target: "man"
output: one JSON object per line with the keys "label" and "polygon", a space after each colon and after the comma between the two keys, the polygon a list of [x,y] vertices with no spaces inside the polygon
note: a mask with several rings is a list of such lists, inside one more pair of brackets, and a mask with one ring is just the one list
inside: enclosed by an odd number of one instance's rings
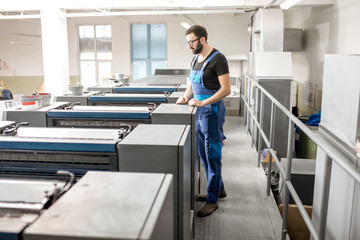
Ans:
{"label": "man", "polygon": [[218,199],[227,197],[221,175],[222,142],[225,138],[223,131],[223,126],[225,119],[225,107],[222,99],[229,95],[231,91],[229,76],[229,70],[227,61],[223,54],[207,44],[207,32],[205,28],[198,25],[194,25],[185,32],[187,46],[196,55],[191,64],[191,70],[188,87],[184,95],[177,100],[177,104],[187,104],[199,107],[198,118],[196,122],[198,131],[198,152],[202,160],[208,182],[206,195],[199,195],[197,200],[206,202],[204,206],[196,213],[200,217],[210,216],[218,207]]}

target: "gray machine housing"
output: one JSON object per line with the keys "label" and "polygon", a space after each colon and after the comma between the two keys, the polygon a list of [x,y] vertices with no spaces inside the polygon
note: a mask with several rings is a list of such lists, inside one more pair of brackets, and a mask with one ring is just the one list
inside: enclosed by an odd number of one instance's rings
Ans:
{"label": "gray machine housing", "polygon": [[191,126],[191,140],[192,148],[191,146],[192,169],[191,173],[192,185],[192,194],[193,198],[191,202],[193,211],[196,209],[195,205],[197,196],[200,194],[200,158],[198,154],[197,147],[197,136],[196,121],[198,110],[199,108],[188,105],[166,104],[162,104],[157,107],[151,115],[151,124],[185,124]]}
{"label": "gray machine housing", "polygon": [[137,80],[132,82],[130,85],[140,85],[157,86],[161,85],[174,86],[178,86],[182,84],[186,84],[189,74],[180,75],[168,74],[164,74],[162,75],[151,75]]}
{"label": "gray machine housing", "polygon": [[88,98],[89,96],[100,95],[101,93],[101,91],[91,91],[89,92],[83,92],[83,94],[79,95],[66,94],[61,96],[55,96],[54,98],[54,102],[68,102],[72,103],[76,102],[81,103],[78,105],[87,106],[88,104]]}
{"label": "gray machine housing", "polygon": [[[291,110],[290,109],[291,97],[291,80],[287,79],[259,79],[258,81],[261,86],[266,90],[287,109]],[[274,141],[274,148],[277,152],[277,156],[280,158],[286,158],[287,154],[287,148],[288,126],[288,119],[286,115],[281,111],[276,111]],[[270,133],[271,111],[271,102],[268,98],[264,98],[263,126],[263,130],[269,140]],[[259,93],[257,104],[258,104],[257,109],[260,109],[260,95]],[[263,140],[261,149],[267,148]],[[258,111],[257,119],[260,119],[260,111]],[[259,141],[259,139],[256,140]]]}
{"label": "gray machine housing", "polygon": [[158,124],[144,125],[140,124],[136,129],[129,134],[127,138],[120,142],[118,146],[119,150],[119,168],[121,172],[149,172],[156,173],[160,172],[173,174],[174,178],[174,208],[175,230],[174,229],[175,239],[192,239],[192,231],[191,227],[193,224],[193,212],[191,208],[191,167],[192,163],[191,154],[191,127],[187,125],[168,125]]}
{"label": "gray machine housing", "polygon": [[179,90],[175,92],[174,92],[171,94],[170,95],[168,98],[168,103],[176,103],[177,99],[184,96],[184,91],[179,91]]}
{"label": "gray machine housing", "polygon": [[[291,182],[299,196],[301,201],[304,205],[308,205],[312,206],[313,204],[314,185],[315,173],[315,167],[316,163],[315,159],[307,159],[293,158],[291,168]],[[283,177],[280,173],[279,186],[279,205],[285,199],[285,195],[284,186],[285,182]],[[281,163],[286,170],[287,164],[287,158],[281,158]],[[292,204],[296,204],[290,194],[289,203]]]}
{"label": "gray machine housing", "polygon": [[52,109],[59,108],[65,106],[69,104],[68,102],[55,102],[50,105],[39,109],[33,110],[22,110],[20,104],[19,106],[15,106],[4,110],[3,115],[3,120],[6,121],[13,121],[19,123],[24,121],[28,122],[30,127],[46,127],[47,125],[47,112]]}
{"label": "gray machine housing", "polygon": [[47,210],[32,224],[23,232],[23,240],[45,240],[52,239],[65,240],[76,239],[83,240],[94,239],[131,240],[135,239],[150,240],[163,240],[174,239],[173,226],[173,187],[172,174],[122,173],[110,172],[89,172],[84,176],[78,182]]}
{"label": "gray machine housing", "polygon": [[[192,238],[193,212],[191,206],[192,163],[191,138],[191,126],[185,125],[145,124],[139,124],[136,128],[125,137],[122,141],[118,142],[112,138],[107,141],[106,146],[115,146],[111,144],[116,144],[117,154],[116,169],[107,168],[102,170],[110,171],[131,172],[164,173],[171,173],[174,177],[174,210],[173,214],[174,218],[174,239],[190,239]],[[83,152],[59,151],[61,144],[65,143],[65,147],[69,146],[72,142],[71,138],[67,140],[54,135],[54,140],[48,137],[52,128],[43,128],[44,132],[45,140],[37,137],[25,139],[17,137],[12,141],[23,142],[20,144],[10,144],[14,149],[3,149],[9,146],[12,136],[2,137],[0,143],[1,151],[1,155],[4,164],[8,164],[8,168],[13,167],[17,169],[22,167],[14,164],[27,164],[28,167],[39,168],[38,172],[32,173],[32,177],[48,178],[53,170],[61,170],[69,164],[75,164],[79,169],[83,165],[85,161],[102,164],[108,162],[112,159],[107,158],[108,155],[116,156],[116,152]],[[44,146],[55,146],[57,149],[53,151],[35,150],[30,150],[26,148],[30,143],[37,148]],[[71,131],[86,132],[86,129],[61,129],[62,132]],[[77,155],[83,159],[72,163],[71,155]],[[15,156],[17,160],[12,161],[7,158]],[[104,145],[104,140],[94,140]],[[0,170],[0,175],[7,176],[9,175],[2,172]],[[91,170],[88,163],[86,164],[87,170]],[[72,140],[79,144],[80,139]],[[84,144],[91,140],[83,139]],[[23,128],[29,130],[26,132],[34,132],[29,128]],[[38,167],[34,166],[34,161],[38,163]],[[96,131],[105,131],[102,128]],[[1,141],[5,141],[3,147]],[[95,144],[93,148],[97,148]],[[106,130],[110,133],[111,130]]]}
{"label": "gray machine housing", "polygon": [[17,179],[0,178],[0,203],[0,239],[13,240],[23,240],[21,235],[24,229],[34,222],[45,208],[48,206],[60,196],[59,192],[66,188],[66,181],[51,180]]}

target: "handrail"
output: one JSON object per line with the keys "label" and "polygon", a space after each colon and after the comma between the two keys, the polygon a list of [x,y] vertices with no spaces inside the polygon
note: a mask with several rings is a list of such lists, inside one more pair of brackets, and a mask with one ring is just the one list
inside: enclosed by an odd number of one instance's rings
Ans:
{"label": "handrail", "polygon": [[[329,184],[326,184],[322,191],[322,197],[321,202],[319,232],[317,232],[301,201],[290,180],[291,175],[292,153],[292,144],[294,123],[319,147],[324,151],[326,155],[324,180],[330,183],[332,161],[334,161],[355,180],[360,183],[360,174],[355,168],[347,159],[354,156],[352,152],[345,148],[340,151],[332,147],[330,143],[316,135],[303,123],[278,101],[247,73],[244,74],[245,84],[245,94],[241,95],[246,111],[244,111],[244,117],[246,121],[247,128],[249,132],[249,122],[251,117],[253,128],[257,127],[258,133],[258,152],[259,156],[258,163],[260,167],[260,149],[262,140],[270,151],[269,161],[267,189],[270,189],[270,178],[272,157],[278,167],[281,174],[284,178],[285,193],[283,219],[282,239],[286,239],[287,229],[287,221],[289,194],[290,193],[299,209],[300,213],[306,224],[311,234],[314,239],[325,239],[326,221],[329,193]],[[272,131],[275,118],[275,108],[279,109],[288,117],[289,121],[288,147],[287,152],[287,168],[285,171],[277,156],[273,148],[273,138],[275,133]],[[264,95],[271,101],[272,105],[270,129],[270,141],[267,137],[262,128],[263,122],[263,107]],[[255,108],[251,108],[250,97],[247,93],[252,90],[247,81],[251,81],[252,87],[256,88],[256,102],[258,99],[258,92],[260,89],[260,123],[257,119]],[[253,105],[258,106],[255,102]]]}

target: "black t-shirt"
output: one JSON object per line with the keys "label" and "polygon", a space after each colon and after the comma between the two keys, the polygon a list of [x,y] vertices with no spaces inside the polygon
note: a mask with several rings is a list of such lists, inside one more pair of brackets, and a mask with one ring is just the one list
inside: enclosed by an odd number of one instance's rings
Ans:
{"label": "black t-shirt", "polygon": [[[229,73],[229,69],[227,60],[223,54],[219,53],[208,63],[204,70],[204,75],[203,77],[204,85],[207,89],[212,90],[218,89],[220,86],[219,79],[218,81],[218,76],[220,76]],[[214,52],[219,50],[213,49],[211,53],[207,56],[205,60],[198,64],[198,61],[195,62],[193,70],[201,70],[202,67],[205,62],[206,59],[208,59]]]}

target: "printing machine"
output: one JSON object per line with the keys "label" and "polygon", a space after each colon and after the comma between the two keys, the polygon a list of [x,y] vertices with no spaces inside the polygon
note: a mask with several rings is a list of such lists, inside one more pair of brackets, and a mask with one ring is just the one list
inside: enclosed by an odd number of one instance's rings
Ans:
{"label": "printing machine", "polygon": [[184,124],[192,126],[191,130],[192,158],[192,194],[194,198],[192,202],[192,207],[194,210],[195,197],[200,193],[199,188],[199,177],[198,175],[200,162],[197,153],[195,121],[197,114],[197,108],[188,105],[166,104],[161,104],[156,108],[150,107],[142,107],[134,106],[130,107],[126,106],[74,106],[65,110],[63,109],[53,109],[48,112],[48,127],[84,127],[107,128],[117,128],[123,124],[127,124],[135,127],[141,123],[164,124]]}
{"label": "printing machine", "polygon": [[156,104],[149,104],[148,107],[142,106],[81,106],[75,105],[64,108],[54,109],[50,110],[47,115],[48,123],[47,121],[47,126],[52,127],[75,127],[79,128],[83,127],[98,128],[117,128],[123,124],[128,124],[134,127],[141,123],[151,123],[150,113],[156,108]]}
{"label": "printing machine", "polygon": [[133,85],[127,86],[114,88],[114,93],[143,93],[141,94],[151,93],[156,94],[163,93],[167,95],[167,102],[170,103],[176,103],[176,102],[178,98],[183,96],[184,95],[184,91],[188,88],[186,84],[178,84],[174,86],[135,86],[137,85],[131,86]]}
{"label": "printing machine", "polygon": [[115,92],[113,93],[169,93],[176,92],[177,90],[178,85],[170,86],[149,86],[143,85],[145,86],[129,86],[115,87],[113,91]]}
{"label": "printing machine", "polygon": [[28,122],[30,127],[61,127],[92,128],[118,128],[124,124],[134,127],[141,123],[164,124],[184,124],[192,126],[191,132],[192,138],[192,166],[191,175],[193,200],[191,202],[192,209],[196,209],[195,204],[196,197],[200,192],[200,179],[199,175],[200,169],[200,161],[197,153],[195,121],[198,108],[187,105],[165,104],[161,104],[157,107],[153,104],[147,104],[147,107],[135,106],[73,106],[66,102],[56,102],[49,106],[36,110],[22,111],[20,106],[13,107],[4,112],[4,120],[19,122]]}
{"label": "printing machine", "polygon": [[[164,103],[166,102],[175,103],[178,98],[178,94],[172,95],[178,91],[185,91],[187,86],[186,85],[177,85],[171,86],[147,86],[145,85],[141,86],[133,85],[135,86],[112,87],[108,89],[99,89],[96,91],[85,92],[81,95],[72,95],[66,94],[62,96],[55,96],[54,99],[55,102],[68,102],[72,103],[76,102],[81,103],[78,105],[99,105],[99,104],[95,102],[101,101],[100,105],[130,105],[139,104],[143,104],[147,102]],[[93,98],[90,96],[100,96],[100,98]],[[113,93],[118,93],[123,95],[117,95]],[[183,92],[179,95],[183,96]],[[94,88],[87,88],[90,89],[96,89]]]}
{"label": "printing machine", "polygon": [[102,93],[113,93],[114,86],[115,87],[119,87],[123,86],[128,85],[129,79],[128,77],[124,77],[124,79],[122,80],[113,79],[109,79],[102,83],[103,84],[98,84],[94,86],[88,87],[87,86],[87,91],[99,91]]}
{"label": "printing machine", "polygon": [[138,106],[144,106],[150,103],[160,104],[161,103],[167,103],[170,93],[154,94],[132,93],[116,93],[112,94],[108,93],[103,94],[105,95],[99,96],[90,96],[89,99],[89,105],[107,105],[116,106],[120,105],[131,106],[137,105]]}
{"label": "printing machine", "polygon": [[100,91],[102,93],[113,93],[114,86],[99,86],[101,85],[97,86],[87,87],[87,91]]}
{"label": "printing machine", "polygon": [[43,210],[49,207],[52,203],[58,199],[63,191],[63,190],[66,185],[66,181],[52,180],[40,180],[18,179],[14,179],[0,178],[0,239],[13,240],[23,240],[21,235],[25,228],[35,222]]}
{"label": "printing machine", "polygon": [[131,82],[130,85],[140,85],[157,86],[161,85],[163,86],[167,85],[168,86],[172,86],[180,84],[185,84],[187,83],[187,79],[189,76],[188,74],[180,75],[166,74],[162,74],[164,75],[151,75]]}
{"label": "printing machine", "polygon": [[89,171],[76,183],[72,186],[62,181],[56,180],[12,179],[0,178],[0,228],[0,239],[13,240],[39,240],[60,239],[64,240],[77,239],[81,240],[90,239],[106,239],[119,240],[128,239],[161,240],[174,239],[173,207],[173,186],[171,174],[166,174],[103,172]]}
{"label": "printing machine", "polygon": [[[177,92],[165,92],[161,94],[157,93],[123,93],[105,94],[101,96],[90,96],[88,99],[89,105],[110,105],[114,106],[119,105],[128,105],[126,106],[137,105],[143,106],[149,103],[153,103],[157,104],[166,103],[176,103],[179,93]],[[183,96],[183,92],[179,95]]]}
{"label": "printing machine", "polygon": [[131,125],[132,127],[136,127],[137,125],[142,123],[161,124],[184,124],[192,126],[191,129],[192,172],[191,170],[192,188],[192,195],[194,198],[192,201],[192,209],[194,209],[195,198],[200,192],[199,188],[200,180],[198,175],[200,167],[200,161],[197,153],[195,121],[197,114],[197,108],[189,105],[165,104],[161,104],[156,108],[150,104],[149,107],[129,106],[75,106],[65,109],[53,109],[48,112],[48,122],[47,126],[52,127],[72,127],[111,128],[117,128],[123,124]]}
{"label": "printing machine", "polygon": [[49,110],[59,108],[64,108],[70,104],[67,102],[54,102],[48,106],[39,109],[33,110],[22,110],[22,106],[20,105],[19,105],[5,109],[3,113],[3,121],[5,121],[24,122],[25,121],[29,123],[29,126],[34,127],[46,127],[47,125],[47,114]]}
{"label": "printing machine", "polygon": [[47,126],[52,127],[84,127],[107,128],[116,128],[122,124],[128,124],[135,127],[140,123],[154,123],[173,124],[174,120],[178,124],[186,124],[195,126],[195,121],[197,110],[197,108],[189,105],[163,104],[158,106],[149,103],[147,107],[143,106],[77,106],[79,105],[68,106],[64,108],[52,109],[47,112]]}
{"label": "printing machine", "polygon": [[49,128],[21,127],[12,131],[7,129],[7,135],[0,137],[0,176],[5,177],[58,178],[55,173],[59,170],[73,172],[78,179],[88,171],[109,171],[132,172],[163,173],[171,173],[174,177],[174,236],[178,239],[192,239],[193,211],[191,207],[192,195],[192,170],[191,127],[186,125],[140,124],[129,133],[129,128],[124,127],[120,129],[68,128]]}
{"label": "printing machine", "polygon": [[[90,128],[103,128],[112,129],[120,128],[123,124],[135,127],[139,124],[184,124],[192,126],[191,131],[191,207],[194,211],[199,206],[195,206],[196,201],[196,197],[200,192],[200,161],[197,152],[195,121],[197,113],[197,108],[187,105],[165,104],[161,104],[155,108],[155,106],[151,104],[146,107],[136,106],[70,106],[69,103],[61,102],[63,103],[55,103],[50,106],[43,109],[28,111],[22,111],[17,109],[4,112],[6,119],[18,122],[28,122],[30,127],[55,127]],[[101,169],[112,169],[116,168],[114,161],[115,156],[109,153],[105,156],[110,159],[107,166],[93,166],[89,170],[99,167]],[[68,132],[70,137],[74,131],[78,131],[78,129],[72,130],[64,130],[64,134]],[[40,129],[40,133],[48,131],[45,129]],[[100,154],[94,152],[91,156]],[[79,157],[77,154],[73,157]],[[45,157],[49,157],[45,153]]]}
{"label": "printing machine", "polygon": [[83,92],[83,94],[79,95],[69,94],[65,94],[61,96],[55,96],[54,98],[54,102],[68,102],[72,103],[76,102],[80,105],[86,106],[89,105],[88,102],[88,97],[91,96],[100,95],[101,93],[101,91],[92,91],[88,92]]}
{"label": "printing machine", "polygon": [[176,103],[176,102],[179,97],[183,97],[184,96],[184,92],[186,89],[186,87],[184,91],[180,91],[174,92],[170,95],[168,99],[168,103]]}
{"label": "printing machine", "polygon": [[117,129],[91,129],[83,128],[71,129],[32,127],[14,127],[11,125],[5,129],[0,137],[0,176],[10,177],[45,178],[59,178],[56,174],[57,170],[62,170],[71,172],[78,178],[90,170],[115,171],[119,170],[118,161],[119,155],[117,145],[131,130],[130,126],[122,126]]}

